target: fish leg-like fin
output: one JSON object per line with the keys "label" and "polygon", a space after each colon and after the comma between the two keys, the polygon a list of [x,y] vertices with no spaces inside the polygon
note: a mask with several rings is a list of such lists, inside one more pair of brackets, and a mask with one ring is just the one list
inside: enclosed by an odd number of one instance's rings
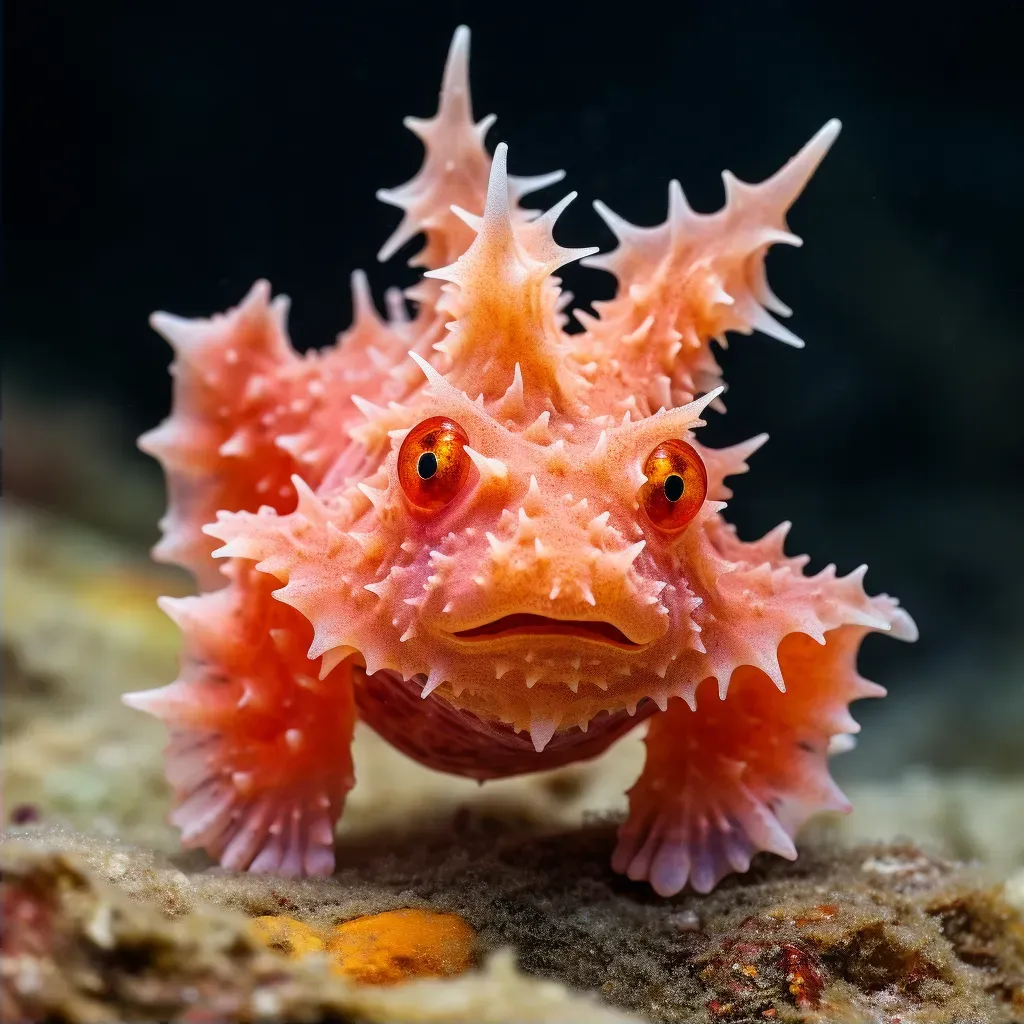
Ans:
{"label": "fish leg-like fin", "polygon": [[298,876],[331,874],[334,866],[333,829],[354,780],[350,749],[355,717],[350,659],[343,659],[318,678],[319,666],[306,657],[313,629],[298,612],[270,597],[277,581],[239,561],[228,566],[229,586],[197,597],[162,600],[162,606],[182,629],[185,644],[180,678],[162,689],[124,695],[125,703],[165,720],[172,735],[166,753],[166,775],[173,788],[175,805],[169,819],[181,829],[183,847],[204,849],[230,869]]}
{"label": "fish leg-like fin", "polygon": [[668,709],[650,719],[645,769],[630,793],[630,812],[613,855],[613,868],[635,880],[648,879],[659,895],[675,895],[688,884],[697,892],[708,892],[727,874],[746,871],[756,853],[767,851],[792,860],[797,856],[793,838],[806,820],[818,811],[849,811],[850,805],[830,776],[827,761],[832,738],[858,730],[847,709],[850,700],[885,693],[855,673],[856,652],[866,628],[846,626],[827,632],[825,645],[799,632],[786,636],[778,651],[785,693],[761,670],[745,665],[734,671],[725,699],[719,699],[714,679],[705,680],[698,689],[696,712],[679,699],[670,701]]}

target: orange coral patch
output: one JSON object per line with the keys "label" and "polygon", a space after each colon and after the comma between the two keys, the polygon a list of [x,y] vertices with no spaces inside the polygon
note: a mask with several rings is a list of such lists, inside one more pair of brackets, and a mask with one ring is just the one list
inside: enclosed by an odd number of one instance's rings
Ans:
{"label": "orange coral patch", "polygon": [[446,977],[460,973],[472,965],[475,945],[475,933],[470,925],[460,916],[415,909],[404,909],[359,918],[337,925],[327,944],[328,953],[335,958],[338,972],[364,984],[389,985],[419,977]]}
{"label": "orange coral patch", "polygon": [[333,970],[353,981],[373,985],[391,985],[421,977],[446,977],[459,974],[473,965],[476,935],[471,926],[460,916],[417,909],[404,909],[352,919],[324,932],[292,917],[269,915],[252,920],[252,935],[263,944],[293,958],[326,951],[333,961]]}

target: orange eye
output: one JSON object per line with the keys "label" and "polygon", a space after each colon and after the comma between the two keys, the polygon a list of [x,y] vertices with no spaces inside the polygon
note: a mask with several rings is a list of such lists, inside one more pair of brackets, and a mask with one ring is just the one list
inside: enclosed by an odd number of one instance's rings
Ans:
{"label": "orange eye", "polygon": [[399,451],[398,462],[399,480],[411,504],[421,512],[436,512],[453,500],[465,484],[470,468],[470,457],[464,452],[469,437],[459,424],[444,417],[433,417],[420,423],[408,433]]}
{"label": "orange eye", "polygon": [[640,503],[653,525],[664,532],[673,533],[683,530],[695,516],[706,498],[707,490],[707,476],[704,463],[694,448],[683,440],[669,439],[655,448],[644,463],[643,470],[648,479],[640,491]]}

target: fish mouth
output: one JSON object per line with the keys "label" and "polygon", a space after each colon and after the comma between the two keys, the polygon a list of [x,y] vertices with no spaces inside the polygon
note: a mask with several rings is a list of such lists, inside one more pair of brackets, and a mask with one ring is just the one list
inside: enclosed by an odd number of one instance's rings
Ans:
{"label": "fish mouth", "polygon": [[467,629],[458,631],[451,634],[457,639],[474,642],[502,639],[514,636],[563,636],[592,641],[623,650],[640,650],[644,645],[634,642],[612,623],[599,620],[564,620],[531,613],[516,613]]}

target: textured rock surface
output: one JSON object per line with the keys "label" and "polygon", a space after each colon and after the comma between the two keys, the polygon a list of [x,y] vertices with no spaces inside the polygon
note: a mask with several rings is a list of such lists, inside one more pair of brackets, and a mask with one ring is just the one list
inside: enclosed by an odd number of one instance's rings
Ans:
{"label": "textured rock surface", "polygon": [[[333,879],[290,881],[209,872],[189,874],[126,848],[47,828],[7,838],[2,847],[5,921],[4,972],[8,1014],[71,1020],[199,1019],[198,1007],[224,1020],[273,1019],[466,1020],[623,1020],[534,979],[543,978],[598,995],[606,1004],[650,1021],[747,1021],[751,1020],[988,1022],[1024,1020],[1024,921],[1004,900],[1002,888],[907,845],[805,855],[797,866],[768,861],[710,895],[662,900],[612,874],[606,865],[613,830],[596,825],[569,833],[524,838],[466,834],[396,849],[363,850]],[[283,914],[321,928],[353,917],[411,906],[459,914],[475,927],[485,970],[443,982],[416,982],[416,999],[338,984],[325,956],[295,960],[259,947],[244,916]],[[506,960],[487,960],[488,953],[512,947],[525,978]]]}
{"label": "textured rock surface", "polygon": [[[636,1019],[566,991],[564,987],[524,977],[508,955],[491,958],[481,969],[447,981],[423,980],[395,988],[356,986],[335,974],[324,956],[294,961],[261,945],[242,916],[198,900],[189,912],[171,920],[157,904],[134,902],[79,867],[78,857],[32,851],[8,842],[3,847],[4,956],[0,970],[0,1011],[4,1019],[100,1023],[149,1020],[194,1022],[249,1021],[418,1022],[500,1024],[527,1022],[621,1024]],[[161,892],[158,876],[150,875],[153,896]],[[172,904],[180,886],[163,891]]]}

